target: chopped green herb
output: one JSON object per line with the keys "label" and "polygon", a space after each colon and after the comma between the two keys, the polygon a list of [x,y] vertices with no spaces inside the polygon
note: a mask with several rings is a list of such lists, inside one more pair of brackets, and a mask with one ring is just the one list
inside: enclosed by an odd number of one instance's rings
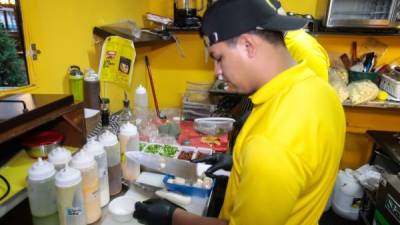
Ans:
{"label": "chopped green herb", "polygon": [[159,153],[160,155],[168,157],[173,157],[176,153],[177,151],[178,153],[178,148],[170,145],[164,145],[164,148]]}
{"label": "chopped green herb", "polygon": [[150,146],[149,144],[145,150],[145,152],[153,154],[159,154],[162,149],[162,146],[160,145],[154,144],[150,144]]}
{"label": "chopped green herb", "polygon": [[173,156],[178,152],[178,148],[170,145],[162,145],[164,146],[157,144],[149,144],[145,149],[144,151],[148,153],[154,154],[158,154],[162,156],[169,157],[175,157]]}
{"label": "chopped green herb", "polygon": [[146,144],[147,143],[139,143],[139,150],[141,151],[145,148]]}

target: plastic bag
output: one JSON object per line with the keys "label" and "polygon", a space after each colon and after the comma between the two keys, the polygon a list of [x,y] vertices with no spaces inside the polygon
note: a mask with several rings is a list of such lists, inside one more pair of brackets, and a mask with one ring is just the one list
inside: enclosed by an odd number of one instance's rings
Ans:
{"label": "plastic bag", "polygon": [[329,82],[333,88],[334,88],[338,95],[341,102],[344,102],[349,96],[349,92],[346,85],[346,80],[348,80],[347,73],[347,72],[348,71],[335,68],[330,68],[329,71]]}
{"label": "plastic bag", "polygon": [[376,99],[379,93],[379,89],[376,84],[369,80],[361,80],[363,81],[358,81],[350,83],[348,87],[348,88],[350,95],[350,99],[353,105],[354,104],[359,104],[367,102]]}
{"label": "plastic bag", "polygon": [[377,170],[375,166],[372,166],[368,164],[364,165],[358,169],[353,173],[354,177],[358,180],[363,187],[366,188],[371,191],[374,191],[378,189],[382,177],[381,173]]}

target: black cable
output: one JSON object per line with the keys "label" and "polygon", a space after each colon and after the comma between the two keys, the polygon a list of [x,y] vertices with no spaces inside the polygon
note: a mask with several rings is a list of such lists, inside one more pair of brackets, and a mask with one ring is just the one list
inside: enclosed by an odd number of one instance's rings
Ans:
{"label": "black cable", "polygon": [[0,175],[0,179],[1,179],[3,180],[7,187],[7,189],[5,193],[0,197],[0,201],[4,199],[10,192],[11,188],[10,189],[10,185],[6,178],[4,176]]}

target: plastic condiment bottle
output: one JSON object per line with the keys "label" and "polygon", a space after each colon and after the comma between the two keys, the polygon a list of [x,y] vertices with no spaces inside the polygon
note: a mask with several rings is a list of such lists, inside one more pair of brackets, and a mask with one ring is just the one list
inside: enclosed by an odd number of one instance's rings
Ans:
{"label": "plastic condiment bottle", "polygon": [[100,219],[101,215],[100,199],[99,194],[99,181],[98,177],[97,164],[93,156],[84,151],[79,151],[81,152],[76,153],[71,161],[71,166],[76,169],[77,169],[81,172],[82,178],[83,187],[84,205],[86,221],[87,225],[93,223]]}
{"label": "plastic condiment bottle", "polygon": [[57,147],[50,152],[48,156],[48,161],[52,163],[57,171],[58,171],[64,168],[67,163],[72,159],[71,152],[66,149],[62,147]]}
{"label": "plastic condiment bottle", "polygon": [[87,144],[83,146],[83,150],[94,156],[95,159],[97,163],[98,168],[99,186],[100,203],[101,207],[103,207],[109,203],[110,199],[109,184],[108,180],[108,176],[107,157],[104,147],[101,143],[93,139],[92,139],[87,142]]}
{"label": "plastic condiment bottle", "polygon": [[122,126],[124,123],[129,122],[134,122],[134,117],[129,104],[130,102],[127,96],[126,92],[124,92],[124,95],[125,97],[123,101],[123,108],[119,114],[119,117],[118,122],[119,126]]}
{"label": "plastic condiment bottle", "polygon": [[126,151],[138,151],[139,149],[139,138],[138,131],[136,126],[128,122],[123,124],[120,128],[119,138],[121,149],[121,164],[123,177],[130,182],[134,181],[139,176],[140,172],[140,164],[130,160],[127,160],[125,154]]}
{"label": "plastic condiment bottle", "polygon": [[32,216],[32,225],[54,225],[59,224],[59,220],[58,213],[55,213],[49,216],[42,217],[38,217]]}
{"label": "plastic condiment bottle", "polygon": [[98,98],[100,94],[100,83],[98,74],[96,74],[94,70],[90,68],[88,70],[87,68],[84,78],[83,86],[84,100],[84,107],[86,108],[99,109],[100,107],[99,103]]}
{"label": "plastic condiment bottle", "polygon": [[138,85],[140,86],[136,89],[134,103],[134,111],[136,119],[135,123],[138,125],[139,125],[146,119],[148,112],[148,97],[146,89],[141,85]]}
{"label": "plastic condiment bottle", "polygon": [[109,187],[110,195],[114,195],[119,193],[122,188],[121,178],[122,178],[121,162],[120,151],[120,144],[118,141],[117,136],[108,130],[106,130],[101,134],[99,136],[99,142],[104,146],[106,153],[107,157],[108,175]]}
{"label": "plastic condiment bottle", "polygon": [[57,204],[59,215],[59,219],[60,225],[85,225],[85,215],[82,184],[82,179],[80,171],[76,169],[68,167],[66,163],[65,167],[58,172],[55,177],[55,181],[57,194]]}
{"label": "plastic condiment bottle", "polygon": [[71,65],[68,69],[69,78],[70,84],[70,90],[73,95],[74,99],[74,100],[81,101],[83,100],[83,74],[80,69],[80,67],[75,65]]}
{"label": "plastic condiment bottle", "polygon": [[135,93],[135,107],[140,107],[147,108],[148,106],[148,97],[146,89],[141,85],[138,86]]}
{"label": "plastic condiment bottle", "polygon": [[54,214],[57,210],[56,200],[55,177],[56,170],[52,164],[39,158],[38,157],[38,161],[34,163],[28,172],[28,180],[27,178],[28,185],[27,189],[28,191],[28,195],[31,212],[32,215],[38,217],[48,216]]}

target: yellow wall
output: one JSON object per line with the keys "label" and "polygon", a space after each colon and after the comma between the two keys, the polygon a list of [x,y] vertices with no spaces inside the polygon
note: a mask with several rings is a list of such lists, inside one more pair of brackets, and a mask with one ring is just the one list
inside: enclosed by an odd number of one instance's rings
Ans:
{"label": "yellow wall", "polygon": [[[25,34],[28,43],[35,43],[42,52],[39,56],[39,60],[35,61],[30,60],[30,66],[31,82],[38,87],[32,91],[38,93],[68,93],[68,80],[66,74],[69,65],[75,64],[84,68],[91,67],[98,70],[100,44],[95,41],[92,34],[93,26],[107,24],[126,19],[133,19],[139,26],[143,26],[143,14],[149,11],[172,16],[172,1],[166,0],[161,1],[157,0],[149,1],[134,0],[98,1],[93,0],[81,1],[74,0],[63,2],[56,2],[48,0],[21,0]],[[137,49],[137,56],[132,87],[129,91],[129,98],[133,101],[134,89],[140,84],[144,84],[150,93],[150,85],[144,65],[144,56],[148,54],[152,69],[157,96],[161,107],[176,107],[180,105],[182,95],[184,91],[186,80],[197,81],[213,81],[212,64],[205,64],[202,43],[197,34],[192,34],[178,34],[181,44],[186,56],[185,58],[180,57],[174,44],[170,44],[163,47]],[[115,111],[122,107],[121,101],[123,94],[122,89],[111,84],[106,84],[106,96],[111,97],[111,109]]]}
{"label": "yellow wall", "polygon": [[[31,62],[30,70],[32,82],[39,87],[33,90],[37,93],[68,93],[68,80],[66,76],[66,72],[69,65],[76,64],[84,68],[91,66],[97,71],[100,45],[95,42],[92,33],[93,26],[102,25],[125,19],[133,19],[139,26],[143,25],[143,13],[151,12],[172,17],[173,13],[173,0],[122,0],[108,1],[104,0],[98,1],[93,0],[81,1],[74,0],[54,3],[56,2],[48,0],[21,0],[25,25],[26,35],[30,42],[36,43],[43,53],[39,55],[39,60]],[[155,83],[157,96],[161,107],[178,107],[181,101],[181,97],[184,92],[186,81],[210,81],[214,80],[211,62],[205,63],[202,41],[196,33],[177,33],[186,57],[182,59],[177,50],[175,44],[137,49],[137,58],[134,73],[134,79],[132,87],[129,91],[129,98],[133,101],[134,89],[139,84],[144,84],[150,92],[149,82],[143,61],[145,55],[149,56]],[[361,43],[367,37],[339,36],[322,36],[318,38],[328,51],[337,52],[349,52],[351,41],[356,40]],[[287,11],[294,11],[302,13],[315,14],[316,6],[316,0],[303,2],[282,0],[283,5]],[[111,109],[115,111],[122,107],[122,89],[109,83],[106,94],[112,100]],[[395,53],[400,46],[395,37],[382,37],[378,39],[391,46],[381,61],[389,61],[395,58]]]}
{"label": "yellow wall", "polygon": [[317,1],[319,0],[296,1],[292,0],[282,0],[280,1],[284,9],[288,12],[294,12],[302,14],[308,14],[315,15],[316,11]]}
{"label": "yellow wall", "polygon": [[[21,0],[21,5],[23,17],[25,35],[28,43],[36,43],[38,47],[42,52],[37,61],[30,61],[30,71],[32,83],[38,87],[32,91],[38,93],[64,93],[68,92],[68,81],[66,75],[68,66],[75,64],[85,68],[90,66],[97,70],[99,57],[96,53],[96,45],[92,33],[93,26],[102,25],[125,19],[130,19],[135,21],[142,27],[142,14],[148,10],[148,1],[136,0],[116,0],[112,1],[102,0],[92,0],[80,1],[76,0],[64,1],[38,0]],[[144,66],[139,64],[136,68],[137,72],[143,74]]]}

